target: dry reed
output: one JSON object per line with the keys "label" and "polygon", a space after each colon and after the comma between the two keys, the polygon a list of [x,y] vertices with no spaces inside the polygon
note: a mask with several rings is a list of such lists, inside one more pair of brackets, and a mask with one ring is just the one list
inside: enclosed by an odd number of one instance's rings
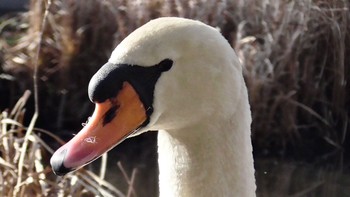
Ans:
{"label": "dry reed", "polygon": [[132,186],[136,172],[135,169],[130,180],[121,164],[118,165],[129,185],[128,191],[126,195],[104,180],[106,169],[107,154],[103,155],[102,163],[99,176],[89,171],[80,170],[63,178],[52,176],[52,169],[47,165],[48,161],[47,155],[53,154],[53,150],[40,136],[45,134],[64,145],[64,141],[50,132],[40,129],[34,129],[39,112],[38,87],[37,81],[39,60],[41,55],[44,38],[46,31],[46,25],[47,17],[51,8],[51,1],[47,0],[46,5],[45,12],[42,18],[42,23],[38,31],[38,37],[33,60],[33,76],[35,107],[34,114],[27,128],[23,126],[24,114],[25,111],[24,106],[30,95],[30,91],[27,90],[17,103],[11,113],[7,113],[7,111],[2,112],[0,116],[0,156],[0,164],[1,170],[0,177],[2,184],[0,189],[2,196],[64,196],[70,195],[77,196],[136,196],[136,193]]}
{"label": "dry reed", "polygon": [[[129,177],[120,163],[119,166],[124,175],[125,179],[129,185],[128,193],[125,194],[116,188],[99,176],[90,171],[82,169],[76,172],[69,174],[64,177],[58,177],[53,174],[51,169],[48,164],[48,160],[53,151],[49,144],[43,141],[43,136],[47,136],[64,145],[64,141],[57,136],[46,130],[35,128],[28,137],[28,143],[24,159],[22,164],[23,168],[22,176],[18,178],[18,166],[20,161],[20,157],[25,135],[28,128],[23,125],[25,110],[24,106],[30,95],[30,91],[26,91],[24,95],[19,100],[11,112],[2,111],[0,115],[0,171],[0,195],[3,196],[90,196],[117,196],[124,197],[136,196],[133,186],[136,171]],[[101,169],[107,167],[102,165]],[[18,184],[18,180],[23,180]]]}
{"label": "dry reed", "polygon": [[[253,133],[254,145],[264,152],[279,149],[281,154],[299,152],[305,145],[311,149],[302,156],[308,156],[318,151],[314,146],[320,143],[325,145],[321,152],[342,148],[348,132],[349,111],[347,107],[349,103],[348,83],[349,79],[349,49],[345,46],[349,45],[349,5],[348,1],[334,0],[330,1],[316,0],[280,1],[276,0],[250,1],[237,0],[233,1],[208,1],[198,0],[186,1],[158,0],[136,1],[111,0],[105,1],[61,1],[55,0],[48,18],[48,25],[43,38],[43,52],[40,57],[40,93],[48,98],[41,103],[42,113],[47,114],[55,113],[56,121],[54,129],[60,129],[72,122],[83,121],[91,108],[86,98],[86,86],[91,75],[105,62],[113,47],[133,30],[153,18],[163,16],[181,16],[200,20],[220,29],[222,33],[235,48],[245,68],[245,77],[248,85],[253,114]],[[22,23],[26,24],[27,29],[13,45],[5,47],[4,62],[3,68],[6,72],[23,77],[24,73],[31,73],[34,65],[33,61],[36,47],[33,41],[37,39],[43,14],[43,1],[32,1],[29,12],[25,14],[27,20],[22,19]],[[27,79],[17,82],[20,87],[27,87]],[[77,116],[75,106],[81,106],[82,112]],[[58,103],[58,107],[52,103]]]}
{"label": "dry reed", "polygon": [[[337,149],[341,149],[344,145],[348,130],[349,112],[349,93],[347,89],[349,78],[349,50],[345,46],[350,44],[350,20],[349,3],[345,1],[294,1],[284,2],[272,0],[268,1],[253,1],[251,6],[242,6],[242,22],[238,23],[238,28],[236,48],[246,69],[245,74],[248,85],[254,118],[253,125],[256,145],[272,149],[282,147],[285,152],[288,144],[295,148],[299,151],[303,149],[306,157],[326,150],[317,151],[318,143],[330,145]],[[250,13],[254,13],[254,17],[247,17]],[[306,147],[312,148],[308,152]]]}
{"label": "dry reed", "polygon": [[[102,1],[92,0],[63,1],[53,0],[43,37],[42,53],[39,58],[39,93],[41,98],[40,105],[41,120],[37,123],[42,127],[57,131],[76,130],[79,123],[84,121],[91,111],[91,106],[86,96],[86,89],[88,81],[92,75],[107,59],[114,46],[136,28],[154,18],[162,16],[180,16],[199,20],[218,28],[235,49],[245,69],[244,74],[248,86],[253,115],[252,135],[256,155],[293,156],[304,158],[314,157],[331,153],[336,150],[346,150],[349,144],[349,110],[350,48],[350,19],[349,2],[344,0],[299,0],[293,1],[259,0],[147,0],[143,1],[109,0]],[[32,0],[29,12],[14,17],[2,18],[0,27],[1,71],[1,79],[4,84],[11,84],[0,91],[9,95],[4,103],[12,104],[25,89],[31,89],[31,76],[34,66],[35,51],[44,12],[44,1]],[[71,181],[67,181],[59,185],[67,184]]]}

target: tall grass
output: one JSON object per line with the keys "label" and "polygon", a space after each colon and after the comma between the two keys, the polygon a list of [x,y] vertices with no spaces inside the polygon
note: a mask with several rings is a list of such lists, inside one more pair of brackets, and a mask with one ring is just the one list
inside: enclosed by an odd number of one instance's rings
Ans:
{"label": "tall grass", "polygon": [[[346,150],[349,145],[349,123],[350,105],[349,101],[350,57],[350,19],[349,2],[344,0],[302,0],[290,1],[268,0],[150,0],[139,1],[115,0],[87,0],[65,1],[53,0],[43,37],[42,48],[39,58],[39,84],[40,116],[37,125],[50,130],[58,131],[62,137],[71,136],[73,130],[77,130],[90,114],[92,107],[87,98],[87,85],[91,76],[106,61],[114,47],[133,30],[152,19],[163,16],[180,16],[199,20],[218,28],[236,51],[244,67],[244,74],[248,87],[253,116],[252,134],[255,155],[268,155],[286,157],[294,156],[306,159]],[[0,92],[8,97],[0,97],[1,108],[12,106],[25,89],[31,89],[34,62],[46,1],[42,0],[38,1],[32,0],[30,4],[30,10],[15,17],[9,16],[2,17],[0,27],[0,56],[1,69]],[[28,106],[27,110],[31,111],[32,107]]]}
{"label": "tall grass", "polygon": [[[319,143],[326,145],[320,152],[342,148],[347,137],[349,114],[349,47],[349,5],[348,1],[334,0],[329,1],[319,0],[315,1],[307,0],[289,1],[267,0],[259,1],[251,0],[213,1],[195,0],[189,1],[157,0],[135,1],[112,0],[104,1],[55,1],[48,17],[48,26],[45,30],[43,52],[40,57],[41,96],[48,98],[41,105],[44,114],[54,114],[56,123],[54,129],[61,129],[78,121],[84,121],[90,108],[86,96],[86,89],[89,78],[107,59],[114,46],[136,28],[153,18],[164,16],[179,16],[200,20],[220,29],[223,34],[236,50],[245,68],[245,77],[248,85],[253,114],[253,131],[254,145],[260,150],[282,150],[279,154],[295,152],[307,146],[310,151],[304,152],[306,156],[317,152]],[[26,24],[26,29],[15,44],[5,46],[3,70],[18,78],[31,72],[33,68],[33,59],[36,46],[34,40],[38,39],[45,1],[31,1],[29,12],[22,15],[21,24]],[[22,89],[28,88],[28,77],[17,82]],[[75,105],[82,107],[81,114],[76,114]]]}
{"label": "tall grass", "polygon": [[344,146],[345,141],[349,128],[348,124],[349,118],[349,93],[348,89],[349,73],[349,52],[350,36],[350,23],[349,4],[345,1],[294,1],[284,2],[270,0],[272,1],[253,1],[251,6],[245,6],[241,7],[242,12],[241,21],[238,26],[236,49],[246,68],[245,74],[248,84],[254,119],[254,136],[255,142],[263,147],[268,146],[283,147],[287,148],[288,144],[304,149],[306,156],[313,154],[320,148],[318,143],[325,144],[338,149]]}
{"label": "tall grass", "polygon": [[[24,126],[23,122],[25,111],[24,107],[30,95],[30,91],[26,91],[11,111],[2,111],[0,115],[0,196],[5,196],[70,196],[114,196],[127,197],[136,196],[133,185],[135,174],[130,177],[127,175],[122,165],[118,164],[124,175],[125,180],[128,182],[129,188],[126,194],[121,191],[107,182],[100,176],[88,170],[81,169],[74,173],[61,178],[54,175],[48,164],[48,160],[50,156],[55,151],[42,139],[45,135],[62,144],[65,142],[51,132],[38,128],[34,128],[28,137],[28,142],[25,154],[25,160],[19,160],[22,153],[26,133],[29,128]],[[21,164],[23,173],[19,174],[18,169]],[[101,170],[107,167],[102,165]]]}

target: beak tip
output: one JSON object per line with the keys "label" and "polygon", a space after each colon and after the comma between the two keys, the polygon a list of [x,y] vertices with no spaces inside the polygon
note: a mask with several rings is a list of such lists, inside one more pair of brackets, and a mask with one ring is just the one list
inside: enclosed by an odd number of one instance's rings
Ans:
{"label": "beak tip", "polygon": [[64,162],[67,151],[67,149],[62,149],[64,150],[59,150],[54,153],[50,160],[50,163],[52,167],[53,172],[57,175],[59,176],[63,176],[70,172],[74,170],[75,169],[68,168],[64,166]]}

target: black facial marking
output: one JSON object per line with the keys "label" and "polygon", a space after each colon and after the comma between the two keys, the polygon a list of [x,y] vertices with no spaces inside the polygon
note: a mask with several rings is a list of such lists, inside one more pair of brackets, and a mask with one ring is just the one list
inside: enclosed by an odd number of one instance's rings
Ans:
{"label": "black facial marking", "polygon": [[[169,59],[165,59],[155,65],[146,67],[137,65],[121,64],[117,64],[107,63],[100,68],[90,81],[88,91],[89,97],[92,102],[100,103],[112,98],[115,97],[122,88],[124,82],[129,82],[133,87],[136,91],[140,98],[146,110],[146,114],[149,118],[153,111],[153,100],[154,88],[157,81],[163,72],[170,70],[173,64],[173,61]],[[104,122],[109,123],[114,116],[113,112],[108,111],[105,116]]]}
{"label": "black facial marking", "polygon": [[170,70],[171,66],[172,68],[173,61],[169,59],[164,59],[166,60],[161,61],[158,65],[159,70],[163,72]]}
{"label": "black facial marking", "polygon": [[116,116],[117,112],[117,111],[119,107],[120,106],[116,105],[112,107],[105,113],[105,114],[103,118],[103,120],[102,125],[104,126],[110,122],[111,122],[114,117]]}

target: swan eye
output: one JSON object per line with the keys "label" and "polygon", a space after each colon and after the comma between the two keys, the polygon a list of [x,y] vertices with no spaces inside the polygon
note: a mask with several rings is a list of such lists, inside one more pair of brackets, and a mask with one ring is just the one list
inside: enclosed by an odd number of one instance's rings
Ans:
{"label": "swan eye", "polygon": [[163,72],[170,70],[173,64],[173,61],[170,59],[165,59],[163,60],[158,64],[159,68],[160,71]]}
{"label": "swan eye", "polygon": [[113,98],[115,98],[124,87],[123,86],[124,83],[129,83],[135,90],[146,111],[147,117],[150,117],[153,112],[153,97],[155,85],[157,81],[163,72],[170,70],[173,64],[173,60],[167,58],[152,66],[143,66],[127,64],[116,64],[108,62],[100,68],[90,81],[88,91],[89,97],[92,102],[97,103],[102,103],[108,100],[112,101],[112,106],[114,106],[105,113],[102,122],[103,126],[111,122],[116,115],[118,111],[119,106],[116,105],[119,103],[114,103]]}

